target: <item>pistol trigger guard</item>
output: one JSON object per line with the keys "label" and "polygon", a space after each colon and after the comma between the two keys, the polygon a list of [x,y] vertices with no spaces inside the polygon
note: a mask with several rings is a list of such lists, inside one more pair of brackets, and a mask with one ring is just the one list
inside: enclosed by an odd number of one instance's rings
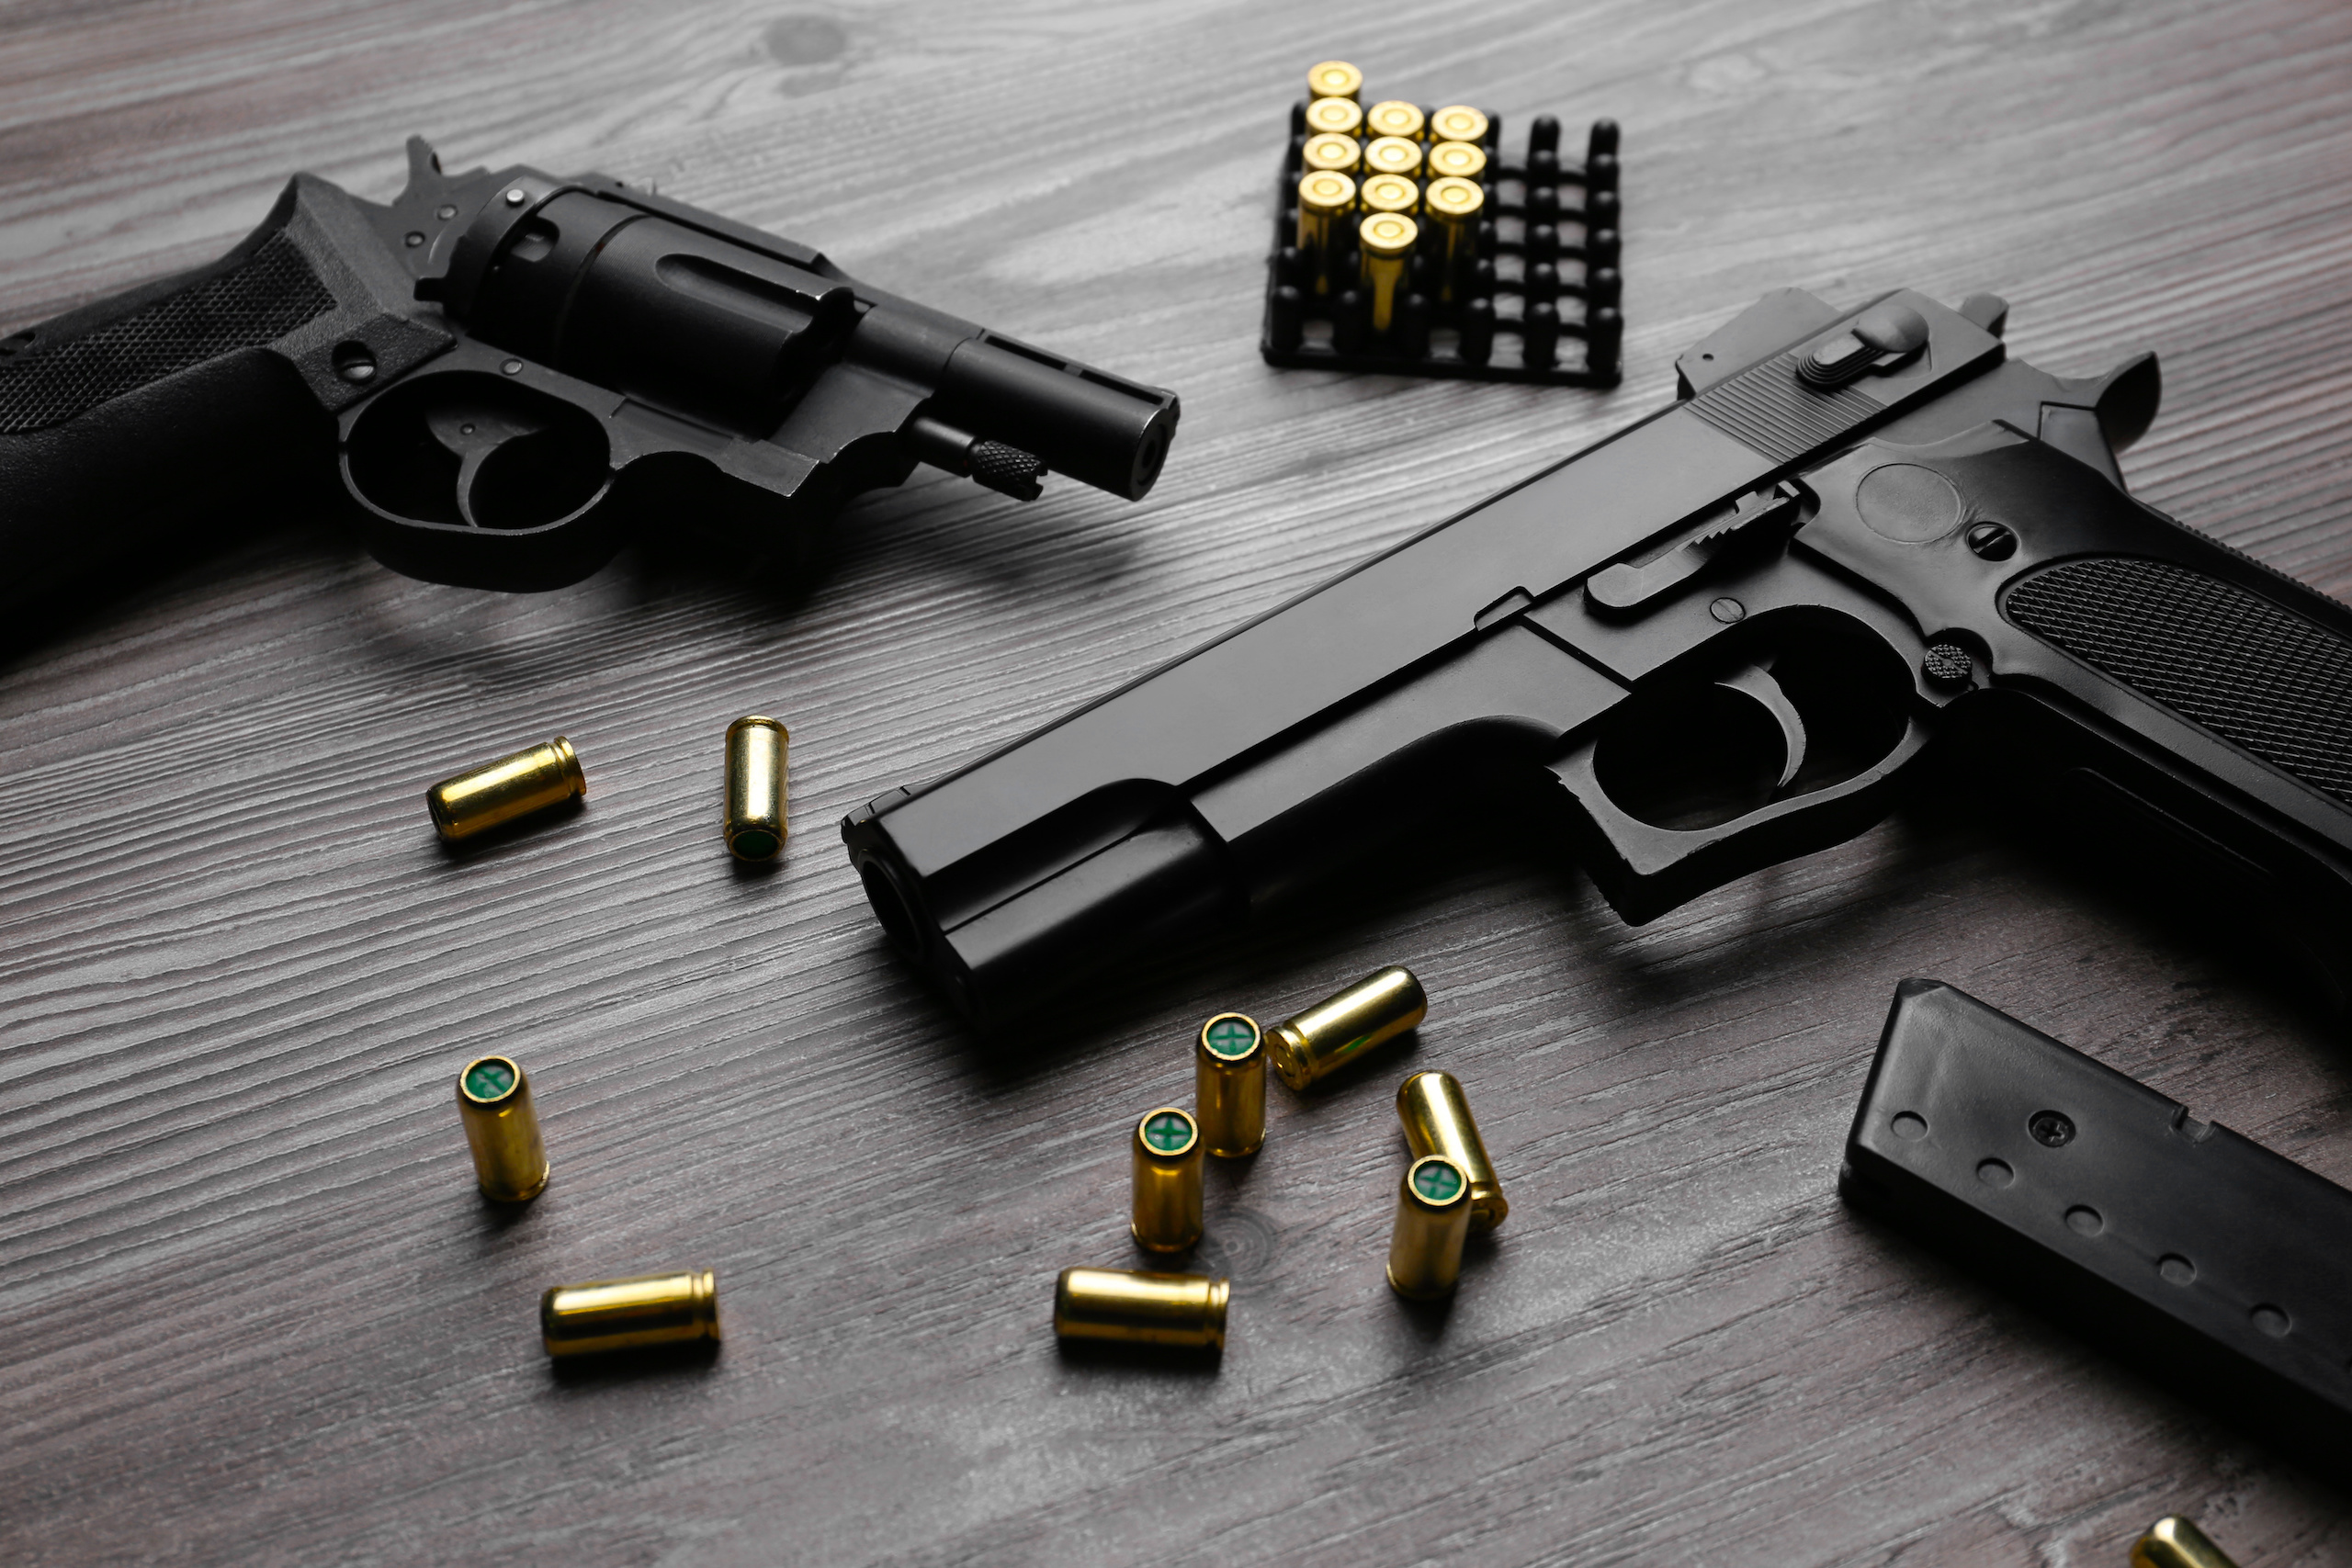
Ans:
{"label": "pistol trigger guard", "polygon": [[1843,842],[1879,822],[1891,807],[1902,770],[1926,747],[1930,732],[1917,716],[1906,716],[1905,734],[1879,761],[1837,784],[1771,803],[1729,822],[1701,829],[1665,829],[1634,818],[1608,796],[1595,769],[1598,738],[1584,740],[1550,769],[1580,810],[1574,814],[1583,866],[1613,908],[1631,924],[1643,924],[1750,872]]}
{"label": "pistol trigger guard", "polygon": [[1808,740],[1803,718],[1766,666],[1753,661],[1733,674],[1717,681],[1715,685],[1755,700],[1772,716],[1780,729],[1783,746],[1783,764],[1774,790],[1785,790],[1803,767]]}

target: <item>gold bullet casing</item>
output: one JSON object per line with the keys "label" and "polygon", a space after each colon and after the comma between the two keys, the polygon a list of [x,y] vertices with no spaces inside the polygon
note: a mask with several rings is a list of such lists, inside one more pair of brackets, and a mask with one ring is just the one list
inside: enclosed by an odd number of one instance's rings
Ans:
{"label": "gold bullet casing", "polygon": [[1363,80],[1362,72],[1351,63],[1340,61],[1326,61],[1314,65],[1308,73],[1308,91],[1310,98],[1336,97],[1352,100],[1360,95]]}
{"label": "gold bullet casing", "polygon": [[2189,1519],[2177,1516],[2169,1516],[2155,1522],[2133,1547],[2130,1559],[2131,1568],[2235,1568],[2234,1564]]}
{"label": "gold bullet casing", "polygon": [[1387,1280],[1398,1293],[1413,1299],[1437,1299],[1451,1294],[1456,1286],[1470,1216],[1470,1182],[1463,1168],[1442,1155],[1430,1155],[1416,1160],[1400,1185],[1397,1210],[1387,1266]]}
{"label": "gold bullet casing", "polygon": [[1426,121],[1421,110],[1412,103],[1397,100],[1378,102],[1365,111],[1364,122],[1370,134],[1375,137],[1391,137],[1413,141],[1422,138],[1426,128]]}
{"label": "gold bullet casing", "polygon": [[1418,1158],[1434,1154],[1445,1156],[1467,1174],[1470,1183],[1471,1232],[1482,1234],[1499,1226],[1508,1213],[1508,1202],[1457,1078],[1442,1071],[1421,1071],[1408,1077],[1398,1090],[1396,1107],[1410,1152]]}
{"label": "gold bullet casing", "polygon": [[1419,186],[1410,178],[1391,175],[1375,175],[1364,180],[1360,189],[1360,200],[1365,213],[1394,212],[1412,215],[1420,205],[1421,193]]}
{"label": "gold bullet casing", "polygon": [[1331,170],[1312,170],[1301,176],[1298,187],[1297,246],[1304,254],[1317,259],[1314,268],[1317,293],[1329,291],[1327,257],[1332,247],[1333,237],[1341,231],[1339,225],[1353,209],[1357,197],[1356,183],[1346,175]]}
{"label": "gold bullet casing", "polygon": [[1063,1269],[1057,1281],[1054,1321],[1057,1336],[1071,1339],[1090,1339],[1177,1348],[1224,1348],[1229,1280],[1181,1274],[1083,1268]]}
{"label": "gold bullet casing", "polygon": [[1372,293],[1371,326],[1374,332],[1386,332],[1393,318],[1396,299],[1419,232],[1413,219],[1398,213],[1380,213],[1363,219],[1359,228],[1363,278]]}
{"label": "gold bullet casing", "polygon": [[1244,1014],[1228,1012],[1215,1016],[1203,1025],[1195,1044],[1196,1118],[1207,1152],[1220,1157],[1239,1157],[1256,1153],[1264,1143],[1267,1061],[1261,1032],[1255,1021]]}
{"label": "gold bullet casing", "polygon": [[1453,105],[1442,107],[1428,118],[1428,131],[1433,141],[1477,144],[1485,141],[1490,128],[1488,117],[1482,111],[1469,106]]}
{"label": "gold bullet casing", "polygon": [[779,721],[761,716],[747,716],[733,722],[726,732],[725,802],[724,836],[728,850],[738,859],[754,862],[770,860],[780,851],[787,835],[788,763],[789,731]]}
{"label": "gold bullet casing", "polygon": [[1325,170],[1352,175],[1362,162],[1362,149],[1354,137],[1332,133],[1324,133],[1309,137],[1302,146],[1303,170],[1307,173]]}
{"label": "gold bullet casing", "polygon": [[1362,165],[1367,175],[1385,174],[1407,177],[1418,175],[1422,168],[1422,152],[1419,143],[1408,139],[1383,136],[1365,143],[1361,150]]}
{"label": "gold bullet casing", "polygon": [[1449,177],[1476,180],[1483,175],[1487,166],[1487,156],[1480,147],[1467,142],[1448,141],[1434,143],[1424,156],[1429,175],[1433,178]]}
{"label": "gold bullet casing", "polygon": [[1415,1026],[1426,1016],[1426,993],[1415,976],[1402,966],[1391,966],[1366,976],[1274,1028],[1267,1036],[1269,1055],[1275,1072],[1292,1089],[1302,1089]]}
{"label": "gold bullet casing", "polygon": [[543,1343],[548,1355],[560,1358],[721,1338],[714,1271],[702,1270],[639,1276],[556,1287],[543,1293],[540,1313]]}
{"label": "gold bullet casing", "polygon": [[584,777],[576,753],[566,737],[558,736],[548,742],[435,784],[426,793],[428,811],[442,839],[454,842],[574,797],[585,797]]}
{"label": "gold bullet casing", "polygon": [[1473,179],[1451,176],[1431,181],[1423,197],[1423,211],[1443,237],[1443,252],[1440,271],[1440,298],[1452,299],[1457,276],[1464,273],[1476,255],[1478,220],[1484,209],[1484,189]]}
{"label": "gold bullet casing", "polygon": [[468,1064],[458,1076],[457,1099],[481,1192],[496,1201],[519,1202],[536,1197],[546,1186],[550,1172],[526,1075],[518,1064],[502,1055],[487,1055]]}
{"label": "gold bullet casing", "polygon": [[1148,1113],[1137,1122],[1131,1141],[1133,1175],[1131,1233],[1137,1245],[1152,1252],[1178,1253],[1196,1246],[1203,1234],[1203,1141],[1198,1124],[1189,1113],[1170,1106]]}
{"label": "gold bullet casing", "polygon": [[1314,99],[1309,103],[1304,118],[1307,134],[1334,133],[1353,137],[1358,134],[1364,121],[1362,107],[1351,97],[1326,96]]}

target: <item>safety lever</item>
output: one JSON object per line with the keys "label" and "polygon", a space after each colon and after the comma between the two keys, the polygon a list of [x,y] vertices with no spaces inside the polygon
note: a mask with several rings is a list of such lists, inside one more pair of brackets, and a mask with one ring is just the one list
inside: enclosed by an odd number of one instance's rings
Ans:
{"label": "safety lever", "polygon": [[1739,497],[1728,516],[1699,532],[1684,544],[1642,567],[1619,562],[1596,572],[1587,582],[1587,592],[1596,606],[1619,611],[1631,611],[1690,580],[1736,542],[1792,514],[1799,498],[1795,487],[1784,481]]}

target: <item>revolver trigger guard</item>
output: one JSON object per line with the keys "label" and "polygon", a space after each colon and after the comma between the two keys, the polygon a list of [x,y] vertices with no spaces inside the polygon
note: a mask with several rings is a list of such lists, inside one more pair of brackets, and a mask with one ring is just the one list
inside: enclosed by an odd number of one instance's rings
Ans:
{"label": "revolver trigger guard", "polygon": [[1904,767],[1926,747],[1930,731],[1913,715],[1898,742],[1878,762],[1837,784],[1764,806],[1742,818],[1703,829],[1666,829],[1641,820],[1623,810],[1602,789],[1594,765],[1599,741],[1589,738],[1551,767],[1576,805],[1582,863],[1612,908],[1630,924],[1642,924],[1753,871],[1846,841],[1876,824],[1889,811]]}

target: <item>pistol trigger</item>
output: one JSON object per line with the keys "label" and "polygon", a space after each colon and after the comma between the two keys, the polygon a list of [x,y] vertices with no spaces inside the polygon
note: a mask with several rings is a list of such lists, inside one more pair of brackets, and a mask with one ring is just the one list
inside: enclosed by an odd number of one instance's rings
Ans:
{"label": "pistol trigger", "polygon": [[1762,705],[1780,726],[1783,745],[1783,765],[1774,791],[1784,789],[1793,781],[1804,761],[1807,740],[1804,721],[1777,681],[1762,663],[1749,663],[1736,672],[1716,682],[1717,685],[1748,697]]}
{"label": "pistol trigger", "polygon": [[475,514],[472,500],[475,485],[484,463],[507,443],[543,432],[548,426],[516,411],[460,403],[436,407],[425,415],[426,427],[436,442],[461,460],[456,485],[456,500],[460,515],[469,526],[484,526]]}

